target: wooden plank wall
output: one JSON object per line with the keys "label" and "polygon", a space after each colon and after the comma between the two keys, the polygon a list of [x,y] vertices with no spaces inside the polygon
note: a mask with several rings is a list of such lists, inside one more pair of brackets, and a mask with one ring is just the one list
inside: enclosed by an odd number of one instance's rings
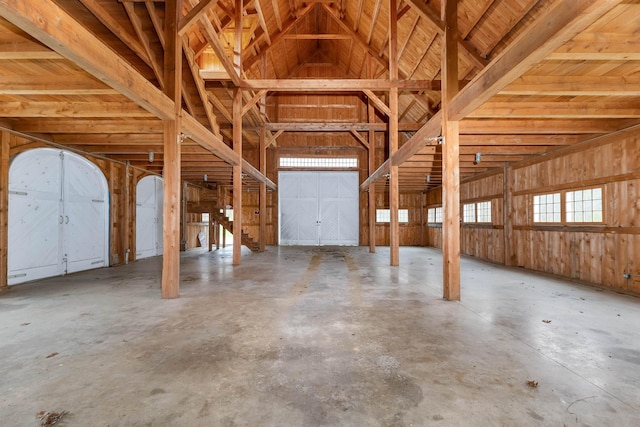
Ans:
{"label": "wooden plank wall", "polygon": [[[492,200],[492,225],[463,225],[461,252],[497,263],[505,263],[505,253],[511,260],[513,265],[554,274],[567,278],[640,295],[638,280],[623,278],[624,273],[640,274],[640,171],[640,131],[630,131],[612,135],[558,151],[552,154],[513,165],[508,172],[512,178],[512,238],[505,243],[503,221],[503,173],[499,172],[461,183],[461,203]],[[533,195],[594,187],[603,186],[605,221],[603,225],[542,225],[533,223]],[[424,237],[427,245],[441,248],[441,227],[431,224],[426,228]],[[426,193],[425,209],[441,205],[440,188]]]}

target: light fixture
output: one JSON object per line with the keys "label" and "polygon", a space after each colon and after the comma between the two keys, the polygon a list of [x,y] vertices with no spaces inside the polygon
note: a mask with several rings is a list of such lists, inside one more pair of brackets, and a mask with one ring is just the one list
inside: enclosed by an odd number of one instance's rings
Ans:
{"label": "light fixture", "polygon": [[427,175],[426,178],[426,182],[429,183],[430,183],[431,179],[430,175]]}
{"label": "light fixture", "polygon": [[475,165],[479,164],[481,161],[481,153],[479,152],[478,151],[475,155],[475,159],[473,163]]}
{"label": "light fixture", "polygon": [[154,160],[154,152],[150,151],[148,153],[148,159],[149,163],[152,163]]}
{"label": "light fixture", "polygon": [[208,175],[206,174],[205,173],[203,178],[204,182],[207,182],[208,180]]}

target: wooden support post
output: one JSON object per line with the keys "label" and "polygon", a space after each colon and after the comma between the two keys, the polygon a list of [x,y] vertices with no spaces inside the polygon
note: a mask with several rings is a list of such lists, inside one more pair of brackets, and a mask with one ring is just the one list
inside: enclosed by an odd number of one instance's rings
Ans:
{"label": "wooden support post", "polygon": [[182,193],[180,213],[181,224],[180,229],[180,251],[186,251],[188,248],[188,211],[187,207],[189,199],[188,192],[188,184],[185,180],[182,184]]}
{"label": "wooden support post", "polygon": [[0,291],[8,289],[8,233],[9,173],[10,147],[10,140],[11,136],[9,132],[2,132],[0,135]]}
{"label": "wooden support post", "polygon": [[[390,227],[390,262],[391,266],[399,266],[399,223],[398,219],[399,201],[399,176],[398,165],[390,165],[389,189]],[[390,80],[394,81],[398,79],[397,42],[397,0],[389,0],[389,68]],[[389,105],[390,109],[389,122],[389,159],[393,156],[398,149],[398,117],[399,113],[398,102],[398,87],[389,89]]]}
{"label": "wooden support post", "polygon": [[512,203],[513,185],[512,169],[509,166],[508,162],[505,162],[503,170],[503,213],[504,263],[507,266],[515,265],[513,245],[513,207]]}
{"label": "wooden support post", "polygon": [[[264,253],[266,246],[267,207],[267,187],[265,182],[260,182],[259,193],[259,251]],[[259,152],[259,168],[261,173],[266,177],[267,171],[267,141],[266,128],[263,124],[260,131]],[[260,101],[259,110],[262,116],[266,117],[266,91]],[[267,56],[263,54],[261,61],[260,69],[261,77],[263,80],[266,76],[266,60]]]}
{"label": "wooden support post", "polygon": [[208,251],[211,252],[213,247],[213,242],[215,237],[214,230],[213,216],[213,212],[209,212],[208,223]]}
{"label": "wooden support post", "polygon": [[[376,249],[376,197],[375,184],[368,187],[368,206],[369,210],[368,214],[369,232],[369,249],[370,253],[375,253]],[[369,145],[368,156],[368,173],[369,177],[375,170],[376,168],[375,155],[376,157],[375,142],[375,131],[371,128],[368,132],[368,141]],[[368,118],[369,123],[373,123],[375,120],[375,109],[372,103],[369,101],[367,106]]]}
{"label": "wooden support post", "polygon": [[[233,167],[233,265],[240,265],[241,253],[242,217],[242,163]],[[242,160],[242,93],[241,89],[236,89],[234,93],[233,106],[233,148]]]}
{"label": "wooden support post", "polygon": [[443,135],[444,140],[443,151],[443,241],[443,297],[448,300],[456,301],[460,300],[460,182],[459,159],[459,122],[449,120],[449,107],[451,99],[458,92],[457,11],[457,0],[442,0],[442,19],[445,25],[442,59],[442,69],[443,83],[442,87]]}
{"label": "wooden support post", "polygon": [[175,114],[173,120],[163,120],[164,154],[164,166],[163,170],[164,186],[163,213],[163,243],[164,247],[162,277],[162,298],[169,299],[179,297],[180,261],[180,245],[181,159],[180,140],[181,118],[182,55],[181,46],[177,34],[177,24],[180,20],[182,13],[181,0],[166,0],[165,5],[165,56],[164,60],[165,80],[165,92],[174,103],[174,110]]}

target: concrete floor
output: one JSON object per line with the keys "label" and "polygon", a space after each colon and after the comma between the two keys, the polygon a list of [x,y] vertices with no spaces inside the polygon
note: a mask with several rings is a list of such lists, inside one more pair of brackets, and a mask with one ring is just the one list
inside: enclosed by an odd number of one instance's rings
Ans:
{"label": "concrete floor", "polygon": [[[38,411],[70,411],[59,425],[66,426],[497,426],[640,426],[640,299],[470,259],[462,259],[462,303],[442,301],[440,252],[426,248],[401,248],[401,267],[390,268],[388,247],[370,255],[367,248],[269,248],[264,254],[243,253],[243,265],[231,267],[231,248],[212,253],[197,251],[182,254],[182,298],[161,301],[159,286],[161,259],[151,259],[116,268],[103,269],[20,285],[0,295],[0,421],[1,426],[35,426]],[[527,386],[527,381],[538,381],[538,388]]]}

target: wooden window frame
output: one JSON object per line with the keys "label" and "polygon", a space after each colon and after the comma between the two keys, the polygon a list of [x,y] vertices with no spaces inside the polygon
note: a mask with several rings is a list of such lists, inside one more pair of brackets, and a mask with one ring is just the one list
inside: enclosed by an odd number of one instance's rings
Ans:
{"label": "wooden window frame", "polygon": [[[531,212],[531,221],[534,226],[566,226],[570,227],[591,226],[603,226],[607,225],[606,198],[606,190],[604,185],[598,185],[600,186],[577,187],[549,192],[532,194],[530,200],[532,209]],[[592,190],[595,189],[601,189],[602,207],[602,221],[598,222],[587,222],[567,221],[567,207],[566,194],[587,190]],[[534,211],[533,213],[534,200],[535,196],[550,195],[560,194],[560,222],[538,222],[534,221]]]}

